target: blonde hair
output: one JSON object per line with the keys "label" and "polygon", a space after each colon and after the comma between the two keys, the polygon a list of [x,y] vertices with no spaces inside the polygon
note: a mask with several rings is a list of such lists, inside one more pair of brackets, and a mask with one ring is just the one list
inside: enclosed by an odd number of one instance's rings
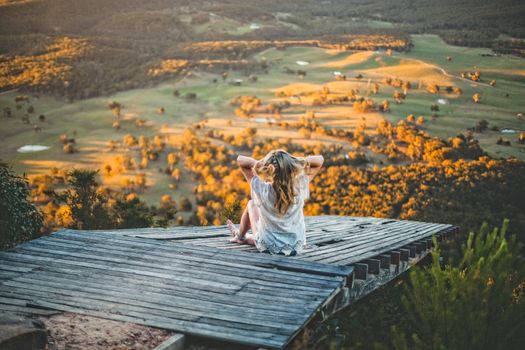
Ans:
{"label": "blonde hair", "polygon": [[256,163],[253,168],[254,172],[265,180],[271,181],[275,194],[275,198],[274,207],[280,215],[284,215],[293,203],[297,195],[295,187],[295,180],[298,175],[305,171],[307,164],[306,159],[295,157],[282,149],[278,149],[270,152],[261,160]]}

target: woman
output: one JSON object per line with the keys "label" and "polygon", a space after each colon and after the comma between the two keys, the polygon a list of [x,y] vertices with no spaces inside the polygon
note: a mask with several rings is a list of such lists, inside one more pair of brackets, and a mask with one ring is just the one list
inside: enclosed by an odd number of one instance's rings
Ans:
{"label": "woman", "polygon": [[[230,220],[226,221],[228,227],[234,237],[229,241],[234,243],[255,245],[259,251],[268,251],[273,254],[295,255],[301,253],[305,244],[305,226],[303,210],[304,201],[309,198],[309,182],[321,168],[324,160],[322,156],[311,156],[304,158],[295,157],[283,150],[270,151],[263,159],[258,161],[250,157],[240,156],[236,159],[251,188],[251,199],[242,215],[239,230]],[[253,230],[251,234],[247,234],[249,229]]]}

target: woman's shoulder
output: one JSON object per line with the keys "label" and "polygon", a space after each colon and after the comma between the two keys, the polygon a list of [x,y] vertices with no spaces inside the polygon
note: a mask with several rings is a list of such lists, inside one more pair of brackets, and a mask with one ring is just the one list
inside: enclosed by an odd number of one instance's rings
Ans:
{"label": "woman's shoulder", "polygon": [[262,180],[258,175],[255,175],[251,178],[250,183],[251,189],[257,192],[261,192],[269,187],[270,185],[269,183]]}
{"label": "woman's shoulder", "polygon": [[305,172],[301,172],[301,173],[297,175],[296,180],[297,183],[302,186],[307,185],[308,185],[310,180],[308,176]]}

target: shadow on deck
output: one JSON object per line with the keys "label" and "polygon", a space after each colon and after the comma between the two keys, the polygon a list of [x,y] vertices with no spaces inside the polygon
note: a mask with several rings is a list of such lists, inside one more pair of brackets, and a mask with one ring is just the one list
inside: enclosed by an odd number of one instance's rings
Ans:
{"label": "shadow on deck", "polygon": [[399,275],[425,256],[431,248],[433,234],[441,241],[457,232],[457,228],[450,225],[385,219],[332,216],[307,217],[307,248],[303,254],[293,257],[255,253],[255,248],[228,243],[229,234],[225,227],[183,227],[103,231],[84,231],[66,230],[22,244],[8,251],[0,252],[0,310],[24,314],[47,314],[58,311],[67,311],[169,329],[191,335],[232,342],[255,347],[284,348],[313,317],[326,318]]}

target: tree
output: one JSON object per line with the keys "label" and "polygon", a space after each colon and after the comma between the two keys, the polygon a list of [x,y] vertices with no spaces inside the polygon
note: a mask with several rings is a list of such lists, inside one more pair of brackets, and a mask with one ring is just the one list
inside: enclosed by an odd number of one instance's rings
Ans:
{"label": "tree", "polygon": [[10,107],[4,107],[3,112],[4,117],[8,118],[12,117],[12,111]]}
{"label": "tree", "polygon": [[507,235],[508,220],[505,220],[501,229],[494,228],[491,232],[487,224],[483,225],[478,233],[470,233],[466,243],[463,247],[461,261],[449,263],[443,268],[440,262],[440,251],[437,247],[432,253],[433,263],[429,269],[415,268],[410,274],[410,281],[403,302],[409,321],[404,332],[399,329],[393,329],[394,349],[519,349],[525,342],[525,280],[525,265],[520,254],[522,244],[517,241],[516,235]]}
{"label": "tree", "polygon": [[37,236],[41,229],[43,224],[43,217],[39,210],[31,203],[27,199],[30,193],[26,179],[15,175],[7,164],[0,162],[0,249],[5,249],[20,243],[31,239]]}
{"label": "tree", "polygon": [[408,90],[411,89],[411,83],[407,81],[406,81],[402,83],[402,87],[404,95],[406,96],[408,94]]}
{"label": "tree", "polygon": [[520,132],[519,136],[518,143],[523,144],[525,144],[525,132]]}
{"label": "tree", "polygon": [[427,86],[427,90],[429,93],[436,94],[440,92],[440,88],[437,84],[433,83],[428,85]]}
{"label": "tree", "polygon": [[182,211],[191,211],[192,208],[192,204],[190,200],[186,197],[182,197],[179,202],[179,210]]}
{"label": "tree", "polygon": [[63,149],[64,153],[69,154],[75,153],[77,151],[74,145],[74,143],[68,142],[63,147]]}
{"label": "tree", "polygon": [[396,90],[393,95],[393,97],[396,102],[397,103],[401,103],[401,99],[402,101],[405,97],[404,94],[399,91]]}
{"label": "tree", "polygon": [[173,153],[169,153],[167,156],[167,162],[171,170],[179,161],[179,158],[177,154]]}
{"label": "tree", "polygon": [[113,218],[115,221],[116,227],[120,229],[151,227],[153,223],[153,216],[148,206],[135,195],[128,195],[125,200],[118,199],[113,207]]}
{"label": "tree", "polygon": [[483,119],[478,121],[475,127],[475,131],[478,132],[482,132],[488,129],[489,123],[488,121]]}
{"label": "tree", "polygon": [[123,107],[120,102],[114,101],[108,104],[109,109],[113,112],[113,113],[116,118],[119,119],[121,115],[121,110]]}
{"label": "tree", "polygon": [[373,83],[372,88],[372,92],[374,95],[378,94],[379,90],[379,84],[375,83]]}
{"label": "tree", "polygon": [[381,104],[380,106],[380,110],[383,112],[387,112],[390,111],[390,104],[388,100],[384,100]]}
{"label": "tree", "polygon": [[66,191],[63,195],[56,195],[65,202],[70,208],[74,224],[74,228],[87,230],[90,229],[100,229],[112,227],[111,219],[106,208],[107,201],[107,197],[100,191],[96,178],[98,171],[84,170],[79,170],[75,169],[69,173],[68,184],[72,187]]}

